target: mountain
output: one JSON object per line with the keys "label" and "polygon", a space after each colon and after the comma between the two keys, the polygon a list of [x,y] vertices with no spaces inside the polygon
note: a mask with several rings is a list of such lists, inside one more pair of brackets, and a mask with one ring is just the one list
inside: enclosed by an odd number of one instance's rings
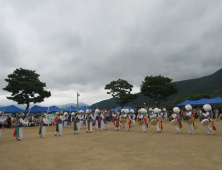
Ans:
{"label": "mountain", "polygon": [[[173,95],[169,97],[169,101],[166,103],[161,103],[161,105],[166,106],[164,105],[172,104],[172,101],[181,98],[185,98],[191,95],[193,95],[199,93],[203,93],[211,95],[211,97],[222,97],[222,69],[219,70],[213,74],[199,78],[175,82],[178,88],[178,93]],[[132,107],[145,105],[143,104],[146,103],[146,106],[154,106],[157,104],[150,98],[145,96],[140,93],[135,93],[139,95],[139,97],[133,102],[126,104],[126,106],[130,106]],[[96,104],[97,104],[100,109],[107,108],[114,108],[118,106],[115,102],[116,100],[112,98],[110,99],[104,100],[97,103],[90,106],[90,108],[94,109],[97,108]]]}

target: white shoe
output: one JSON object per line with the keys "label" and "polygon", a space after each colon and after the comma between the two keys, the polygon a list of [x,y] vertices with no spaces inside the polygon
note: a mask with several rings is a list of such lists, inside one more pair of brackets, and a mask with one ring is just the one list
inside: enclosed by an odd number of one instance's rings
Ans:
{"label": "white shoe", "polygon": [[215,132],[212,132],[211,135],[215,135]]}
{"label": "white shoe", "polygon": [[195,135],[197,133],[195,132],[191,134]]}
{"label": "white shoe", "polygon": [[176,135],[178,132],[175,132]]}
{"label": "white shoe", "polygon": [[206,135],[210,135],[212,134],[208,134]]}

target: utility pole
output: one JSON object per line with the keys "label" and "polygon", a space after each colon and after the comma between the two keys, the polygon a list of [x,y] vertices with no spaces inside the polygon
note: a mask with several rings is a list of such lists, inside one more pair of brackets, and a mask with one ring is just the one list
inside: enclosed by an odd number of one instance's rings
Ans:
{"label": "utility pole", "polygon": [[79,104],[78,100],[78,96],[80,96],[78,92],[77,93],[77,107],[79,107],[79,105],[78,102]]}

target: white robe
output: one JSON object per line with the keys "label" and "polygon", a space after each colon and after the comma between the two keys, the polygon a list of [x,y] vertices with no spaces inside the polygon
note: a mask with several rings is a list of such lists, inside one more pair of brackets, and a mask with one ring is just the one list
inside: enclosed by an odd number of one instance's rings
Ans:
{"label": "white robe", "polygon": [[[22,140],[23,134],[23,127],[19,127],[19,137],[16,139]],[[26,122],[22,119],[20,119],[19,123],[25,124],[28,125],[28,121]]]}
{"label": "white robe", "polygon": [[[42,133],[40,135],[41,138],[44,138],[46,131],[46,126],[42,126]],[[47,118],[43,118],[43,123],[47,125],[48,125],[49,122],[45,122],[47,121],[45,119]]]}
{"label": "white robe", "polygon": [[[6,121],[7,118],[4,118],[4,120],[1,116],[0,119],[0,125],[1,123],[3,128],[3,122]],[[2,132],[0,128],[0,137],[1,139]]]}
{"label": "white robe", "polygon": [[[58,133],[59,133],[59,136],[62,136],[62,123],[59,123],[59,131],[60,132],[56,132],[55,131],[55,135],[56,137]],[[62,116],[60,116],[59,119],[63,121],[64,121],[64,120]]]}

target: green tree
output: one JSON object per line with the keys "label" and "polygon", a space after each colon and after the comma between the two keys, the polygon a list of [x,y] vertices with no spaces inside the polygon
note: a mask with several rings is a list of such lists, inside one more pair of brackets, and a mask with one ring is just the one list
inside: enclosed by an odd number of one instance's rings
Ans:
{"label": "green tree", "polygon": [[105,86],[105,90],[111,90],[106,94],[110,94],[116,99],[116,103],[120,105],[123,109],[123,105],[129,103],[129,102],[133,102],[133,100],[137,99],[138,95],[134,94],[131,94],[131,93],[133,86],[134,85],[129,84],[126,80],[118,79],[117,81],[113,81],[108,84]]}
{"label": "green tree", "polygon": [[206,94],[194,94],[196,95],[191,95],[186,99],[189,100],[199,100],[203,98],[207,99],[211,99],[212,97],[210,95]]}
{"label": "green tree", "polygon": [[9,83],[8,84],[5,88],[2,89],[4,90],[12,93],[11,96],[12,97],[6,97],[7,99],[12,100],[18,103],[19,104],[27,104],[26,111],[29,107],[29,105],[31,102],[35,103],[39,103],[44,101],[44,98],[47,98],[51,96],[51,92],[50,91],[46,91],[45,92],[44,87],[46,87],[46,84],[41,82],[39,79],[40,74],[35,73],[35,71],[34,71],[21,68],[20,69],[16,69],[13,73],[8,75],[8,79],[5,79],[5,81]]}
{"label": "green tree", "polygon": [[168,100],[168,97],[174,94],[178,93],[178,89],[176,85],[177,84],[171,81],[173,80],[167,77],[164,77],[160,75],[158,76],[146,76],[144,80],[143,82],[142,80],[142,84],[140,89],[142,94],[151,98],[156,102],[158,108],[159,106],[159,104],[164,101],[165,102],[169,101]]}

